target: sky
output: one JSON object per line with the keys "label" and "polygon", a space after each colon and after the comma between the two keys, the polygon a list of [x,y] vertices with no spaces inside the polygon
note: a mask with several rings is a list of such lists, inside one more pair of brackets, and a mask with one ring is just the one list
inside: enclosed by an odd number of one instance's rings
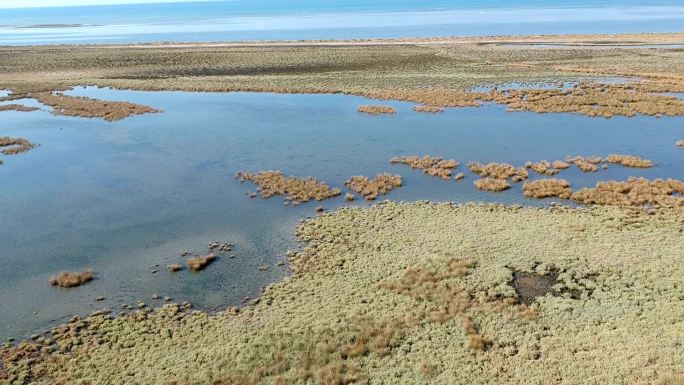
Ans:
{"label": "sky", "polygon": [[[37,7],[71,6],[88,5],[126,4],[141,3],[159,3],[181,1],[181,0],[21,0],[18,1],[14,0],[0,0],[0,8],[14,8]],[[207,1],[205,0],[183,0],[184,1]]]}

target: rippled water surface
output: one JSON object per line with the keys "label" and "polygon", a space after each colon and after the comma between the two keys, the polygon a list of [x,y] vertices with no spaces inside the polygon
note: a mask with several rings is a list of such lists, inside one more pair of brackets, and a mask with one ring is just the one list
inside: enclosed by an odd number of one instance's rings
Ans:
{"label": "rippled water surface", "polygon": [[[114,310],[143,299],[147,304],[161,304],[151,299],[153,292],[208,309],[237,305],[258,295],[262,287],[286,275],[285,252],[299,246],[293,232],[300,219],[314,215],[317,205],[333,208],[345,205],[343,197],[294,207],[284,206],[282,197],[249,199],[244,193],[256,190],[250,183],[241,184],[234,178],[235,172],[278,169],[290,175],[313,176],[341,189],[348,176],[390,171],[404,176],[405,185],[385,197],[395,200],[488,201],[542,204],[522,197],[520,184],[503,193],[480,192],[473,187],[474,176],[464,167],[467,161],[523,163],[528,160],[557,160],[569,155],[635,154],[653,160],[657,165],[648,171],[614,166],[589,175],[572,168],[560,174],[577,188],[592,185],[599,180],[636,176],[684,178],[684,150],[673,145],[676,140],[684,139],[683,118],[592,118],[568,114],[509,113],[500,105],[455,109],[438,114],[413,113],[410,103],[386,102],[397,108],[397,115],[373,116],[356,113],[356,107],[369,101],[358,97],[337,95],[294,95],[243,93],[136,92],[78,88],[70,94],[145,104],[165,111],[114,122],[51,115],[48,107],[36,112],[0,112],[0,136],[21,136],[41,145],[32,151],[17,156],[1,156],[0,182],[0,339],[26,336],[45,329],[75,313],[87,313],[106,306]],[[466,180],[445,182],[404,166],[388,163],[393,156],[428,154],[460,160],[459,171],[466,174]],[[235,243],[235,248],[201,273],[168,273],[166,264],[182,261],[180,251],[204,252],[211,240]],[[96,280],[76,289],[57,289],[48,285],[48,277],[56,271],[94,269]]]}

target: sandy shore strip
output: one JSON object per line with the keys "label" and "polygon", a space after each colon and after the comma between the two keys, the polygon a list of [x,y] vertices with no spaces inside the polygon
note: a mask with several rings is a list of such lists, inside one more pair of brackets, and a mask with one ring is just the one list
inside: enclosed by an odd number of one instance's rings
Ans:
{"label": "sandy shore strip", "polygon": [[297,232],[306,245],[301,251],[289,253],[293,275],[267,288],[260,300],[248,307],[211,315],[172,305],[115,318],[104,312],[53,329],[51,335],[1,350],[0,383],[20,384],[26,379],[39,384],[70,383],[206,384],[373,383],[414,384],[436,383],[505,384],[535,383],[544,384],[652,384],[681,376],[684,365],[684,317],[681,251],[684,247],[684,213],[677,209],[652,216],[613,208],[530,208],[480,204],[384,203],[367,208],[345,208],[310,219]]}

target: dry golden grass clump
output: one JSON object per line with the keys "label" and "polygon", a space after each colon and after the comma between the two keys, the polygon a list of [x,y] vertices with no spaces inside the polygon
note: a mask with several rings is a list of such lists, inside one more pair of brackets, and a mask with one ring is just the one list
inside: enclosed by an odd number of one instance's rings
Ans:
{"label": "dry golden grass clump", "polygon": [[569,199],[572,193],[569,182],[563,179],[539,179],[541,180],[528,181],[523,184],[523,188],[524,196],[534,198],[538,198],[557,197],[565,199]]}
{"label": "dry golden grass clump", "polygon": [[341,194],[341,190],[337,188],[331,188],[326,184],[311,177],[305,178],[300,178],[292,176],[286,177],[279,171],[263,171],[255,173],[240,172],[236,175],[241,181],[250,180],[259,187],[262,198],[269,198],[275,195],[284,195],[285,199],[294,203],[306,202],[312,199],[319,201],[337,196]]}
{"label": "dry golden grass clump", "polygon": [[556,175],[561,170],[569,168],[569,164],[563,161],[559,161],[549,162],[545,160],[533,163],[529,161],[525,163],[525,168],[531,169],[539,174],[550,175]]}
{"label": "dry golden grass clump", "polygon": [[29,151],[36,146],[30,142],[26,139],[22,138],[4,137],[0,137],[0,147],[3,147],[1,153],[7,155],[13,155]]}
{"label": "dry golden grass clump", "polygon": [[491,101],[507,105],[510,111],[555,112],[566,112],[577,113],[594,117],[604,117],[609,118],[616,115],[631,117],[640,114],[655,116],[667,115],[672,116],[684,115],[684,101],[674,96],[659,95],[643,91],[634,84],[606,84],[590,82],[581,82],[568,89],[515,89],[502,91],[494,90],[480,95],[480,99]]}
{"label": "dry golden grass clump", "polygon": [[512,177],[516,181],[521,181],[528,178],[528,171],[524,168],[518,168],[506,163],[491,163],[484,165],[478,162],[469,162],[468,167],[473,173],[478,174],[482,177],[487,177],[506,180]]}
{"label": "dry golden grass clump", "polygon": [[209,254],[202,256],[195,256],[187,259],[187,265],[191,271],[198,271],[202,270],[216,259],[215,254]]}
{"label": "dry golden grass clump", "polygon": [[453,159],[445,160],[439,157],[430,157],[428,154],[423,157],[413,156],[404,156],[400,158],[393,158],[389,161],[394,164],[400,163],[405,164],[415,169],[422,169],[427,175],[440,177],[445,180],[449,180],[451,178],[452,172],[460,163]]}
{"label": "dry golden grass clump", "polygon": [[628,167],[639,168],[648,168],[652,167],[653,163],[649,160],[643,159],[637,156],[627,155],[621,155],[611,154],[604,160],[609,163],[618,164]]}
{"label": "dry golden grass clump", "polygon": [[586,157],[577,156],[573,157],[567,157],[565,160],[566,163],[574,164],[581,170],[585,172],[594,172],[598,170],[598,164],[604,161],[604,159],[599,157]]}
{"label": "dry golden grass clump", "polygon": [[375,115],[382,114],[392,114],[396,113],[396,109],[390,106],[372,105],[362,105],[357,108],[358,112]]}
{"label": "dry golden grass clump", "polygon": [[375,179],[372,180],[365,176],[353,176],[344,183],[350,189],[364,196],[365,200],[375,200],[378,195],[383,195],[398,187],[402,186],[402,178],[399,174],[394,175],[386,173],[376,175]]}
{"label": "dry golden grass clump", "polygon": [[414,106],[412,109],[417,112],[438,113],[443,112],[444,108],[436,106],[422,105],[417,105],[419,106]]}
{"label": "dry golden grass clump", "polygon": [[13,111],[26,112],[30,112],[39,110],[39,108],[26,106],[25,105],[17,104],[8,104],[6,105],[0,105],[0,111]]}
{"label": "dry golden grass clump", "polygon": [[626,207],[635,206],[678,207],[684,206],[684,197],[676,196],[674,194],[684,194],[684,182],[678,180],[670,179],[665,180],[661,179],[650,180],[643,178],[638,178],[630,177],[626,182],[610,181],[602,182],[598,182],[595,188],[587,188],[577,191],[572,194],[571,199],[584,204],[610,205]]}
{"label": "dry golden grass clump", "polygon": [[60,115],[93,118],[101,118],[108,121],[116,121],[121,120],[133,115],[140,115],[150,113],[157,113],[162,111],[147,106],[124,102],[100,100],[83,97],[68,96],[60,93],[44,92],[40,93],[30,94],[26,97],[32,97],[40,102],[53,108],[53,114]]}
{"label": "dry golden grass clump", "polygon": [[170,264],[166,267],[172,272],[177,272],[182,270],[183,269],[182,265],[175,263],[174,264]]}
{"label": "dry golden grass clump", "polygon": [[91,270],[87,270],[82,272],[68,272],[64,271],[56,275],[51,276],[49,279],[50,284],[54,286],[59,286],[65,288],[77,287],[93,280],[93,274]]}
{"label": "dry golden grass clump", "polygon": [[511,187],[510,186],[506,179],[502,179],[489,177],[484,177],[475,181],[474,184],[478,189],[488,191],[498,192],[506,190]]}

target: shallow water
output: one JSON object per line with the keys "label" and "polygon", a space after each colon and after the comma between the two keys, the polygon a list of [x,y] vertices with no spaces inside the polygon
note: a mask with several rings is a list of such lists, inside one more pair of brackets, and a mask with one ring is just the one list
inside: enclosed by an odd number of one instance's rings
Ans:
{"label": "shallow water", "polygon": [[684,0],[647,1],[643,0],[526,0],[513,3],[501,0],[491,0],[472,2],[457,2],[446,0],[415,1],[411,0],[334,1],[322,0],[265,0],[261,1],[234,0],[230,1],[96,6],[1,9],[8,6],[0,4],[0,45],[121,43],[175,41],[214,41],[338,39],[471,35],[590,33],[661,32],[679,32],[684,21]]}
{"label": "shallow water", "polygon": [[[118,122],[56,116],[46,107],[36,112],[1,112],[0,135],[22,136],[41,145],[35,150],[15,156],[0,156],[6,163],[0,167],[0,240],[0,339],[26,336],[45,329],[75,313],[84,314],[106,306],[118,312],[123,303],[161,304],[151,299],[153,292],[210,309],[241,304],[246,296],[255,298],[263,287],[287,274],[287,267],[277,265],[285,259],[286,250],[299,247],[293,232],[299,220],[315,214],[315,207],[335,208],[346,204],[343,198],[284,207],[282,197],[249,199],[244,193],[256,190],[251,183],[234,180],[235,172],[278,169],[290,175],[313,176],[341,189],[348,176],[390,171],[404,176],[405,185],[385,197],[395,200],[486,201],[546,204],[553,200],[536,201],[523,198],[520,184],[503,193],[481,192],[472,187],[475,178],[464,165],[468,161],[523,163],[528,160],[557,160],[569,155],[635,154],[656,161],[657,167],[645,170],[617,167],[587,175],[573,168],[559,174],[577,187],[592,185],[599,180],[636,176],[684,178],[684,151],[673,144],[684,137],[681,118],[592,118],[568,114],[509,113],[501,106],[453,109],[437,114],[413,113],[410,103],[382,102],[397,108],[397,115],[371,116],[356,112],[356,106],[370,102],[360,97],[337,95],[290,95],[259,93],[227,93],[141,92],[78,88],[69,94],[140,103],[163,109],[164,113],[130,117]],[[457,171],[466,173],[466,180],[446,182],[401,165],[390,165],[390,157],[417,154],[454,158],[462,162]],[[235,243],[235,249],[200,273],[168,273],[166,264],[181,262],[180,251],[204,252],[211,240]],[[96,280],[76,289],[57,289],[48,285],[48,276],[61,270],[78,270],[93,268]],[[94,301],[99,295],[107,298],[101,302]]]}

